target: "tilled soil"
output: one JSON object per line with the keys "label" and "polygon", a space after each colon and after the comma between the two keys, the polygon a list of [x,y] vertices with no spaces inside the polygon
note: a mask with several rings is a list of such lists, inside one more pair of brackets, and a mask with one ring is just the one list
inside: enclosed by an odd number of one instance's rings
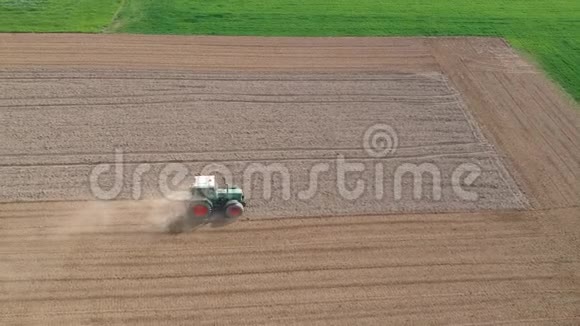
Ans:
{"label": "tilled soil", "polygon": [[[0,36],[0,177],[0,285],[0,321],[9,324],[94,324],[267,323],[390,324],[397,323],[463,323],[578,324],[578,270],[580,120],[574,104],[500,39],[466,38],[262,38],[4,34]],[[250,197],[246,216],[232,224],[216,220],[198,227],[192,232],[170,235],[164,232],[165,223],[183,210],[180,203],[159,198],[187,186],[193,175],[217,168],[219,177],[229,173]],[[115,172],[123,178],[114,202],[98,201],[103,192],[90,187],[95,169],[106,170],[97,180],[104,191],[113,186]],[[389,125],[388,142],[370,143],[364,132]],[[479,169],[474,182],[453,178],[454,172],[465,166]],[[414,197],[418,177],[401,168],[424,168],[420,197]],[[341,180],[340,171],[347,164],[360,166]],[[122,161],[123,171],[107,170]],[[392,151],[374,155],[388,145]],[[363,192],[352,195],[360,182]],[[325,170],[313,175],[315,165]]]}

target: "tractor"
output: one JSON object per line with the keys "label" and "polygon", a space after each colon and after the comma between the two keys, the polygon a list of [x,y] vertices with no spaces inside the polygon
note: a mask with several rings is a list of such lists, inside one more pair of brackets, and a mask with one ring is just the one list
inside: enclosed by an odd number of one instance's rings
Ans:
{"label": "tractor", "polygon": [[239,217],[243,214],[244,208],[246,204],[244,200],[244,195],[242,191],[239,187],[226,185],[225,189],[216,187],[215,176],[195,176],[194,182],[190,189],[191,197],[187,204],[187,208],[188,216],[197,219],[203,219],[208,218],[215,213],[222,213],[225,218],[230,219],[234,219]]}

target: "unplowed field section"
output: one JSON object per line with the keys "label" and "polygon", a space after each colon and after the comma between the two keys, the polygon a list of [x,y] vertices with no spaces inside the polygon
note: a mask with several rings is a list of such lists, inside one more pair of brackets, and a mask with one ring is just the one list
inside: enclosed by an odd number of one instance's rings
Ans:
{"label": "unplowed field section", "polygon": [[[571,101],[499,39],[309,38],[182,37],[77,35],[1,35],[0,41],[0,324],[90,324],[127,325],[320,323],[327,324],[422,324],[431,322],[461,324],[578,324],[580,299],[579,116]],[[236,183],[245,184],[244,174],[255,164],[278,169],[270,183],[258,177],[243,186],[250,196],[246,218],[233,224],[210,223],[191,232],[172,236],[161,231],[163,220],[177,211],[177,203],[161,200],[160,177],[170,164],[195,174],[214,163],[231,172]],[[97,201],[89,183],[91,172],[101,164],[113,164],[122,157],[122,186],[116,201]],[[396,169],[405,164],[435,166],[440,174],[441,198],[435,198],[436,177],[423,179],[423,198],[413,198],[413,177],[401,178],[401,199],[396,196]],[[375,125],[393,126],[396,150],[377,158],[365,148],[365,132]],[[451,177],[457,167],[467,163],[480,168],[481,176],[463,190],[479,194],[475,201],[459,197]],[[362,180],[366,190],[357,198],[346,198],[339,188],[339,164],[359,164],[363,171],[351,173],[344,181],[350,191]],[[106,190],[114,184],[114,173],[103,174],[99,182]],[[313,183],[312,168],[316,165],[328,167]],[[171,186],[177,189],[191,180],[187,178]],[[264,195],[268,184],[272,185],[271,197]],[[142,170],[142,181],[134,178]]]}
{"label": "unplowed field section", "polygon": [[[91,172],[97,164],[115,164],[115,150],[121,151],[123,164],[123,187],[117,199],[130,199],[136,190],[144,197],[159,197],[167,178],[159,177],[178,163],[189,174],[176,188],[191,184],[193,174],[198,174],[216,164],[223,165],[246,191],[254,216],[319,216],[323,214],[375,214],[402,211],[428,211],[469,210],[485,208],[524,208],[526,202],[507,172],[500,157],[480,133],[472,118],[467,115],[461,97],[440,73],[334,74],[209,74],[150,72],[117,72],[96,70],[82,73],[47,72],[43,71],[0,74],[2,79],[0,106],[9,124],[0,149],[0,172],[5,178],[0,194],[5,201],[56,200],[90,200],[96,198],[89,184]],[[426,185],[425,200],[415,200],[412,194],[413,178],[395,180],[396,170],[404,164],[430,164],[442,178],[440,201]],[[478,192],[479,200],[466,202],[452,192],[451,173],[465,161],[482,168],[482,176],[468,190]],[[376,125],[393,126],[393,152],[378,158],[364,150],[365,143],[371,146],[372,139],[365,139],[365,130]],[[356,197],[342,198],[337,180],[340,168],[347,164],[359,164],[364,167],[357,177],[365,182],[364,192]],[[135,181],[134,172],[144,167],[148,169],[138,186]],[[112,172],[103,174],[98,181],[103,184],[116,175]],[[324,166],[325,172],[312,177],[313,166]],[[310,188],[315,181],[317,188],[310,196],[300,195]],[[344,183],[350,189],[356,176],[348,175]],[[403,187],[400,199],[395,201],[395,185]],[[378,177],[382,190],[374,184]],[[267,187],[271,187],[271,194],[265,193]],[[377,168],[383,171],[380,178]]]}

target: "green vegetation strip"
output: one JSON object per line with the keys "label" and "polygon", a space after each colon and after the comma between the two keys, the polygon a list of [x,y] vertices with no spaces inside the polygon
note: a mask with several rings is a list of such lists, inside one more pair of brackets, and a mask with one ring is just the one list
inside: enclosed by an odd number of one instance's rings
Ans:
{"label": "green vegetation strip", "polygon": [[559,82],[576,100],[580,102],[580,0],[470,0],[356,0],[125,0],[114,20],[113,17],[121,1],[107,0],[0,0],[0,31],[61,31],[96,32],[101,31],[131,33],[163,34],[244,35],[278,36],[503,36],[514,46],[531,54],[555,80]]}
{"label": "green vegetation strip", "polygon": [[0,0],[0,32],[100,32],[110,24],[115,13],[120,7],[122,0]]}

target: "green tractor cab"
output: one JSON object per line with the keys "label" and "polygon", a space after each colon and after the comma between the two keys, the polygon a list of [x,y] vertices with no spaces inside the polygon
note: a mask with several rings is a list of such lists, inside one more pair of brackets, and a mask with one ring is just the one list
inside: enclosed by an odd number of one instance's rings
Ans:
{"label": "green tractor cab", "polygon": [[216,212],[223,213],[224,217],[230,219],[239,217],[243,214],[245,205],[244,196],[243,192],[239,187],[226,185],[226,188],[217,188],[215,180],[215,176],[196,176],[193,184],[190,190],[192,197],[188,205],[188,215],[194,218],[207,218]]}

